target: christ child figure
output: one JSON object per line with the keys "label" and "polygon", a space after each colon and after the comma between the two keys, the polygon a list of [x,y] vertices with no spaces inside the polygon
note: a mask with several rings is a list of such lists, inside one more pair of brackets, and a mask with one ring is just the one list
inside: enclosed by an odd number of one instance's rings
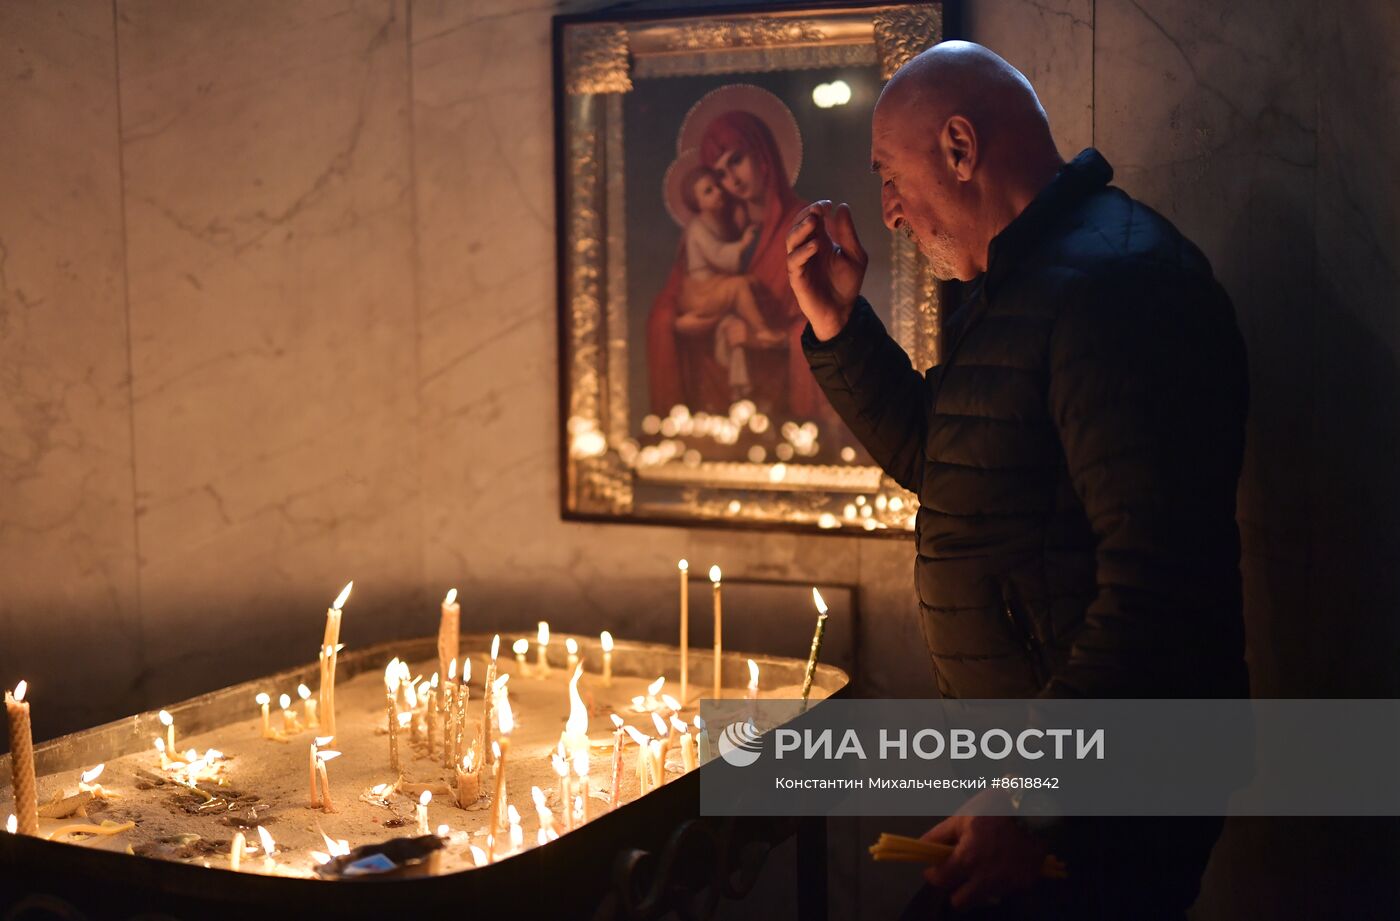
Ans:
{"label": "christ child figure", "polygon": [[725,316],[733,314],[742,320],[756,345],[775,346],[785,341],[785,333],[770,326],[761,313],[749,280],[742,272],[745,254],[757,237],[760,225],[748,222],[743,207],[724,190],[711,170],[699,165],[686,174],[681,183],[681,198],[693,215],[683,231],[687,270],[680,289],[676,327],[683,332],[698,332],[708,329]]}

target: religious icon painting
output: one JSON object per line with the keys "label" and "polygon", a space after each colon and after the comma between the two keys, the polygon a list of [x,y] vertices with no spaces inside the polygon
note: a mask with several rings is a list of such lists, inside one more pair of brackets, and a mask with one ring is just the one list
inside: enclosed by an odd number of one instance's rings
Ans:
{"label": "religious icon painting", "polygon": [[807,367],[799,339],[806,324],[786,279],[785,235],[803,206],[822,198],[849,202],[870,259],[864,290],[917,368],[936,363],[940,291],[912,241],[882,226],[879,181],[870,173],[870,119],[882,85],[908,58],[945,37],[948,3],[766,8],[749,12],[560,16],[554,22],[560,345],[562,509],[564,518],[907,535],[912,531],[917,499],[885,476],[833,411]]}

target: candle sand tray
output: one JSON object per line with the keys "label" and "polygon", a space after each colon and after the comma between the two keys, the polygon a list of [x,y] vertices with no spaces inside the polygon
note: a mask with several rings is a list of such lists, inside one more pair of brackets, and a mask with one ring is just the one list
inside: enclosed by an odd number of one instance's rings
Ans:
{"label": "candle sand tray", "polygon": [[[457,805],[456,770],[444,765],[440,733],[431,748],[405,728],[399,731],[401,780],[390,770],[384,666],[398,656],[415,676],[438,671],[435,639],[390,643],[341,655],[336,684],[336,737],[322,747],[342,753],[325,765],[334,812],[311,806],[310,747],[323,728],[284,728],[277,696],[318,682],[316,665],[250,681],[171,706],[177,752],[217,750],[217,776],[191,785],[178,767],[164,766],[153,742],[167,731],[153,711],[35,745],[42,837],[72,825],[130,828],[112,835],[64,834],[61,842],[0,833],[0,876],[17,884],[0,886],[0,915],[27,898],[59,898],[79,917],[131,916],[156,909],[167,915],[275,906],[367,916],[438,904],[499,909],[530,907],[532,917],[655,917],[689,893],[708,890],[706,904],[760,862],[768,847],[794,830],[792,819],[698,819],[698,769],[685,773],[680,745],[669,746],[664,784],[640,795],[637,744],[624,744],[620,806],[611,807],[615,713],[629,725],[657,737],[650,710],[637,711],[633,699],[659,700],[647,687],[664,674],[664,693],[679,694],[677,647],[619,641],[614,649],[611,687],[601,679],[603,653],[596,638],[576,637],[585,670],[577,689],[590,714],[586,820],[567,831],[554,755],[571,709],[563,635],[550,642],[549,672],[541,677],[532,643],[526,673],[504,648],[497,669],[506,675],[515,725],[505,757],[506,801],[520,813],[519,844],[500,833],[488,844],[494,776],[489,764],[479,773],[481,799],[464,809]],[[464,744],[479,736],[490,635],[464,635],[460,653],[473,661]],[[388,873],[326,882],[361,852],[323,867],[324,854],[399,839],[399,852],[370,859],[369,866],[401,865]],[[754,657],[762,670],[760,697],[798,698],[806,662],[794,659]],[[102,762],[106,767],[97,782],[111,797],[85,803],[86,816],[42,817],[71,807],[45,805],[78,792],[81,773]],[[679,717],[691,724],[701,695],[710,693],[712,654],[691,649],[689,691]],[[725,697],[743,697],[749,673],[744,653],[724,653]],[[812,700],[843,692],[849,679],[840,669],[818,665]],[[539,844],[541,817],[530,793],[539,786],[559,838]],[[261,691],[273,696],[271,725],[286,741],[265,738],[256,698]],[[0,759],[0,817],[12,812],[9,757]],[[249,843],[238,873],[231,872],[231,843],[240,831]],[[433,793],[426,812],[430,838],[420,838],[417,811],[423,790]],[[277,842],[270,861],[260,848],[259,825]],[[299,701],[291,709],[305,720]]]}

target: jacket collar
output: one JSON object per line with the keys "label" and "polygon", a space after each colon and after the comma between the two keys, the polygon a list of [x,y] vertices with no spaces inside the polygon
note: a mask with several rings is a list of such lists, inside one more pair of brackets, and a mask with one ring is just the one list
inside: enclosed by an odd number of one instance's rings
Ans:
{"label": "jacket collar", "polygon": [[1112,167],[1095,148],[1087,148],[1072,160],[1065,164],[1024,210],[993,238],[988,248],[988,268],[984,276],[982,288],[987,296],[994,295],[998,287],[1023,264],[1024,258],[1055,223],[1089,195],[1105,186],[1113,177]]}

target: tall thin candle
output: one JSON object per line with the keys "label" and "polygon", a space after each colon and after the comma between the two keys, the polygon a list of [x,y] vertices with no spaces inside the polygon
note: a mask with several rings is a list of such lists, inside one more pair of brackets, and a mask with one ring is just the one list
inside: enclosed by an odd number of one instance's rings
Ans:
{"label": "tall thin candle", "polygon": [[713,565],[710,570],[710,578],[713,590],[713,628],[714,650],[713,686],[713,698],[717,700],[722,699],[722,608],[721,571],[719,565]]}
{"label": "tall thin candle", "polygon": [[28,682],[21,680],[12,693],[7,691],[4,698],[8,719],[11,757],[12,791],[16,812],[18,833],[36,837],[39,833],[37,806],[37,786],[33,751],[30,706],[24,699]]}
{"label": "tall thin candle", "polygon": [[457,588],[451,588],[442,602],[437,646],[439,663],[439,672],[445,676],[448,672],[448,666],[450,662],[459,658],[460,622],[460,605],[457,601]]}
{"label": "tall thin candle", "polygon": [[339,645],[339,638],[342,610],[353,588],[353,580],[347,583],[327,613],[327,617],[322,647],[324,652],[324,660],[322,664],[322,682],[320,690],[320,713],[327,735],[334,736],[336,732],[334,701],[335,674]]}
{"label": "tall thin candle", "polygon": [[812,593],[815,605],[818,611],[818,617],[805,671],[802,689],[802,711],[807,708],[810,693],[820,652],[824,637],[825,626],[828,614],[828,608],[817,588],[813,587]]}
{"label": "tall thin candle", "polygon": [[683,704],[688,700],[688,637],[689,633],[688,616],[688,563],[687,559],[681,559],[678,564],[680,583],[680,624],[679,629],[680,651],[680,698]]}

